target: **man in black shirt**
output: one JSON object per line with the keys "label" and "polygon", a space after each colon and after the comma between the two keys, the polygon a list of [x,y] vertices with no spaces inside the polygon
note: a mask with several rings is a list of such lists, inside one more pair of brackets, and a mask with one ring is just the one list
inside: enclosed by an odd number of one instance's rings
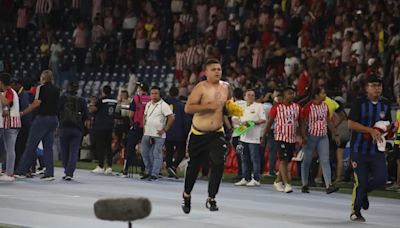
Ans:
{"label": "man in black shirt", "polygon": [[[91,172],[95,173],[99,173],[112,174],[112,157],[113,157],[111,148],[112,138],[112,134],[114,126],[115,111],[117,103],[117,100],[111,98],[111,87],[107,85],[102,88],[102,97],[94,104],[90,104],[89,111],[94,115],[94,120],[92,129],[91,134],[91,141],[93,145],[96,157],[98,161],[98,166]],[[108,168],[105,171],[104,166],[104,159],[106,155]]]}
{"label": "man in black shirt", "polygon": [[21,177],[25,177],[30,167],[33,163],[36,157],[35,155],[39,142],[42,141],[46,171],[42,179],[50,181],[55,179],[54,178],[53,149],[54,133],[58,125],[58,105],[60,92],[58,88],[53,85],[53,74],[49,69],[42,72],[40,79],[40,85],[36,88],[36,92],[34,100],[26,109],[21,112],[21,117],[35,110],[36,116],[31,126],[25,150],[22,157],[20,166],[17,172]]}
{"label": "man in black shirt", "polygon": [[61,155],[65,176],[62,178],[65,180],[72,180],[74,172],[76,168],[76,164],[79,154],[79,150],[82,140],[84,128],[84,122],[89,116],[86,100],[76,94],[79,87],[78,82],[70,82],[69,87],[67,92],[61,96],[59,104],[60,133]]}
{"label": "man in black shirt", "polygon": [[353,192],[352,211],[350,217],[351,221],[365,222],[364,217],[360,214],[361,209],[367,210],[369,208],[368,193],[377,188],[384,186],[388,178],[385,155],[383,151],[378,150],[377,143],[382,142],[381,132],[374,128],[375,123],[379,121],[388,121],[386,128],[390,129],[391,115],[391,108],[390,103],[381,97],[382,91],[382,81],[374,75],[369,75],[366,87],[367,96],[360,98],[353,105],[348,118],[348,126],[352,133],[350,147],[350,157],[354,173],[355,182]]}

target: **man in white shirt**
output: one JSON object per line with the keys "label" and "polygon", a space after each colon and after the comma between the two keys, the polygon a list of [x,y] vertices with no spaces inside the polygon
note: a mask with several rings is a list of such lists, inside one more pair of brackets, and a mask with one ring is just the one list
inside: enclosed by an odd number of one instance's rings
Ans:
{"label": "man in white shirt", "polygon": [[[262,124],[266,123],[266,117],[264,109],[262,103],[255,103],[255,92],[252,90],[247,90],[245,94],[245,99],[247,104],[244,110],[244,115],[240,119],[241,124],[245,123],[248,121],[253,121],[255,124],[255,126],[240,136],[240,140],[239,144],[243,146],[242,157],[242,167],[243,177],[241,181],[234,184],[237,186],[260,186],[260,169],[261,165],[260,154],[260,146],[261,130]],[[253,171],[253,179],[252,177],[251,166]]]}
{"label": "man in white shirt", "polygon": [[162,148],[164,144],[166,136],[166,132],[171,128],[175,118],[169,106],[165,101],[161,99],[160,92],[160,88],[154,85],[151,89],[151,102],[147,103],[145,108],[144,117],[144,133],[141,144],[141,152],[142,156],[145,166],[145,175],[140,179],[157,180],[163,161],[162,156]]}
{"label": "man in white shirt", "polygon": [[295,56],[294,56],[292,52],[288,52],[284,62],[284,69],[286,76],[286,77],[290,77],[294,72],[295,74],[296,65],[299,65],[300,63],[299,59]]}

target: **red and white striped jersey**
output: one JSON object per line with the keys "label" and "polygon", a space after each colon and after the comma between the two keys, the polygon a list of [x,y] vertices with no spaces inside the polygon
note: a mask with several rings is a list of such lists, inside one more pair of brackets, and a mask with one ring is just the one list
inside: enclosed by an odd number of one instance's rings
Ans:
{"label": "red and white striped jersey", "polygon": [[281,141],[289,143],[296,143],[296,136],[297,132],[298,122],[300,115],[301,107],[297,103],[293,103],[287,105],[280,103],[273,106],[270,111],[269,117],[275,119],[275,125],[274,136],[276,141]]}
{"label": "red and white striped jersey", "polygon": [[36,5],[36,13],[41,14],[49,14],[51,12],[53,5],[53,1],[51,0],[37,0]]}
{"label": "red and white striped jersey", "polygon": [[327,119],[329,115],[329,110],[327,105],[324,101],[320,104],[316,104],[312,102],[310,102],[306,104],[306,105],[303,109],[301,115],[301,119],[305,120],[307,124],[308,133],[311,135],[321,137],[327,135]]}
{"label": "red and white striped jersey", "polygon": [[203,62],[204,58],[204,51],[202,47],[198,45],[196,46],[194,46],[187,48],[186,53],[186,65],[189,66],[193,65],[194,64],[200,64]]}
{"label": "red and white striped jersey", "polygon": [[184,30],[185,32],[189,32],[191,30],[192,22],[193,24],[193,19],[192,15],[188,14],[181,14],[179,18],[179,19],[182,23],[184,26]]}
{"label": "red and white striped jersey", "polygon": [[176,70],[182,70],[180,71],[184,70],[184,69],[186,65],[186,53],[184,52],[176,52]]}
{"label": "red and white striped jersey", "polygon": [[80,9],[81,7],[81,0],[72,0],[72,8],[76,9]]}
{"label": "red and white striped jersey", "polygon": [[253,48],[252,53],[252,67],[255,69],[261,68],[262,67],[263,59],[263,53],[261,48]]}

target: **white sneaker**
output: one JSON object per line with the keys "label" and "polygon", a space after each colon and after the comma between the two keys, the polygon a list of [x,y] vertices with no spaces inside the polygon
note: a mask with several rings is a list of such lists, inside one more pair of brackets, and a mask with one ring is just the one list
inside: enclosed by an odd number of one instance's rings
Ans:
{"label": "white sneaker", "polygon": [[104,173],[104,169],[98,166],[93,170],[91,171],[92,173],[103,174]]}
{"label": "white sneaker", "polygon": [[245,178],[242,178],[240,181],[235,183],[234,185],[237,186],[244,186],[248,184],[248,181],[245,180]]}
{"label": "white sneaker", "polygon": [[260,186],[260,182],[255,180],[256,179],[252,179],[251,181],[246,184],[246,186],[251,187]]}
{"label": "white sneaker", "polygon": [[290,184],[286,184],[284,190],[285,193],[289,193],[293,192],[293,190]]}
{"label": "white sneaker", "polygon": [[284,192],[284,187],[282,182],[274,182],[273,187],[276,191],[280,192]]}
{"label": "white sneaker", "polygon": [[107,168],[104,172],[104,174],[108,175],[112,174],[112,168],[111,167]]}
{"label": "white sneaker", "polygon": [[0,181],[10,182],[15,181],[15,178],[13,176],[3,175],[1,176],[0,177]]}
{"label": "white sneaker", "polygon": [[35,173],[35,175],[40,175],[45,173],[46,169],[47,168],[43,168],[39,170],[39,168]]}

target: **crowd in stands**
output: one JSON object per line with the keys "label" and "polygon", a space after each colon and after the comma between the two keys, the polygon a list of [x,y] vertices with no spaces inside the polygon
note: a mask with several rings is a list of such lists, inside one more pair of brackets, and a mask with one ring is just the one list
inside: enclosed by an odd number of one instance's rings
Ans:
{"label": "crowd in stands", "polygon": [[[355,0],[351,1],[339,0],[179,0],[162,1],[140,0],[95,0],[91,1],[73,0],[20,0],[16,1],[4,0],[0,2],[0,72],[10,72],[14,77],[36,83],[43,70],[52,69],[57,85],[62,86],[65,80],[73,81],[77,80],[88,81],[83,75],[105,71],[111,74],[124,65],[124,73],[137,74],[139,67],[167,66],[174,70],[174,81],[169,87],[176,86],[179,99],[185,100],[199,81],[205,78],[202,65],[206,59],[215,58],[222,63],[224,80],[242,91],[253,90],[257,103],[273,104],[277,91],[287,85],[296,88],[297,100],[304,104],[310,99],[311,91],[320,86],[324,87],[328,95],[343,105],[351,104],[363,90],[364,83],[372,73],[383,79],[384,96],[393,102],[400,94],[400,37],[399,30],[400,2],[392,0]],[[133,96],[132,90],[126,90],[119,100],[123,106],[130,104]],[[171,174],[175,177],[176,165],[169,161]],[[125,86],[129,79],[125,77],[118,85]],[[124,136],[129,134],[126,126],[121,128]],[[127,126],[127,120],[122,118],[120,124]],[[101,164],[95,172],[105,171]],[[110,77],[100,81],[112,82]],[[155,173],[149,176],[154,179]],[[161,92],[169,89],[161,88]],[[93,105],[97,102],[87,102]],[[115,139],[122,140],[122,136]]]}

